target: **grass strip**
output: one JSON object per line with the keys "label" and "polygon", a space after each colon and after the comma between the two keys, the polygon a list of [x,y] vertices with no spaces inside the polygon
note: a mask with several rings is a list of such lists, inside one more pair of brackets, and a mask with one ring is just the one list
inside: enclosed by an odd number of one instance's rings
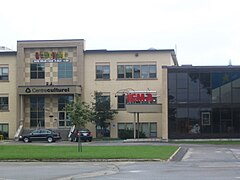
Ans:
{"label": "grass strip", "polygon": [[47,159],[103,159],[157,159],[166,160],[179,148],[176,146],[82,146],[82,152],[79,152],[77,146],[48,146],[26,145],[2,145],[0,148],[0,160],[15,160],[13,159],[20,160],[27,159],[31,160],[32,159],[40,159],[42,160]]}

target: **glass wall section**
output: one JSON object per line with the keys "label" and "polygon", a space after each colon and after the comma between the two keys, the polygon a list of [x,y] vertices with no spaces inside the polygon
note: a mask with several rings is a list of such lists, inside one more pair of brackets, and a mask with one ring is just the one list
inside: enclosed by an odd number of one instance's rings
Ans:
{"label": "glass wall section", "polygon": [[62,95],[64,96],[59,96],[58,99],[58,120],[59,118],[58,126],[63,128],[68,127],[72,125],[67,112],[66,109],[67,104],[69,104],[73,102],[74,97],[71,95]]}
{"label": "glass wall section", "polygon": [[45,98],[42,96],[31,96],[30,99],[30,125],[31,129],[33,127],[44,127],[45,125],[45,112],[44,108],[45,104]]}
{"label": "glass wall section", "polygon": [[187,89],[188,87],[188,74],[186,73],[179,72],[181,73],[177,73],[177,102],[180,103],[187,103],[188,95]]}
{"label": "glass wall section", "polygon": [[189,86],[188,91],[188,102],[195,102],[193,103],[199,102],[199,73],[188,73],[188,88]]}
{"label": "glass wall section", "polygon": [[200,82],[199,86],[200,85],[199,89],[200,93],[200,103],[210,103],[211,101],[211,87],[210,89],[211,84],[210,73],[199,73],[200,77]]}
{"label": "glass wall section", "polygon": [[168,104],[169,138],[240,138],[240,67],[232,68],[227,66],[222,68],[216,67],[191,67],[187,68],[177,67],[169,67],[168,72]]}
{"label": "glass wall section", "polygon": [[177,91],[176,86],[177,88],[176,83],[176,73],[172,73],[168,74],[168,97],[169,103],[175,103],[176,101],[176,93]]}

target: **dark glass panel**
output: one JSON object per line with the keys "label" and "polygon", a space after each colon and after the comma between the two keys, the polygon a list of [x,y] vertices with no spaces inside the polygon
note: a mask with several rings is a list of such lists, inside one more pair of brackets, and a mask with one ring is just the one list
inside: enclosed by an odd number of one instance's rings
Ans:
{"label": "dark glass panel", "polygon": [[235,103],[240,103],[240,88],[232,88],[232,102]]}
{"label": "dark glass panel", "polygon": [[210,76],[211,78],[210,73],[200,73],[200,88],[205,89],[210,87],[210,83],[211,81]]}
{"label": "dark glass panel", "polygon": [[177,73],[177,88],[180,89],[186,89],[187,88],[188,78],[187,73]]}
{"label": "dark glass panel", "polygon": [[221,86],[221,88],[220,93],[221,91],[221,102],[224,103],[231,103],[231,83],[227,83]]}
{"label": "dark glass panel", "polygon": [[213,133],[220,133],[220,113],[219,109],[215,108],[217,109],[213,109],[212,116],[213,116],[212,121]]}
{"label": "dark glass panel", "polygon": [[188,133],[188,128],[189,124],[188,119],[188,109],[186,108],[177,108],[177,115],[176,113],[177,117],[176,115],[177,121],[177,131],[178,133],[182,133],[184,134]]}
{"label": "dark glass panel", "polygon": [[188,97],[187,89],[178,89],[177,92],[177,102],[182,103],[187,103]]}

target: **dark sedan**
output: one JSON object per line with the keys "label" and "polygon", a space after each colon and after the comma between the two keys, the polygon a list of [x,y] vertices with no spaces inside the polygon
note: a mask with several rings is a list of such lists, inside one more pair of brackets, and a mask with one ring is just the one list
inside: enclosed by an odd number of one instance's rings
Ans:
{"label": "dark sedan", "polygon": [[28,134],[23,135],[19,137],[19,140],[21,140],[26,143],[33,141],[45,141],[50,142],[48,143],[55,142],[57,140],[61,139],[61,138],[60,134],[53,131],[54,130],[46,129],[38,129],[33,131]]}
{"label": "dark sedan", "polygon": [[71,136],[71,141],[73,141],[78,142],[79,138],[79,136],[81,141],[86,141],[84,142],[88,141],[91,142],[92,140],[92,133],[87,129],[83,129],[79,130],[74,130],[74,131]]}

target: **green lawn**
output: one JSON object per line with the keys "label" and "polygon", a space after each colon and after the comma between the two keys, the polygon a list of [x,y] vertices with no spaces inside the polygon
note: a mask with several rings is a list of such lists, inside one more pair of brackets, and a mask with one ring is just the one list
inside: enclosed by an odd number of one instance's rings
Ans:
{"label": "green lawn", "polygon": [[35,160],[53,159],[51,160],[58,159],[157,159],[166,160],[179,148],[176,146],[85,146],[82,147],[82,151],[78,152],[78,146],[49,146],[27,145],[2,145],[0,148],[0,160],[5,160],[18,159],[16,160],[25,159]]}

